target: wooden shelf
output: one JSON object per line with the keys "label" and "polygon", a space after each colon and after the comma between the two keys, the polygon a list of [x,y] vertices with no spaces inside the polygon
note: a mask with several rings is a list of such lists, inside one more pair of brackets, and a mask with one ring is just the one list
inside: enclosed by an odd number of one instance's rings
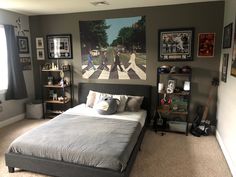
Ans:
{"label": "wooden shelf", "polygon": [[158,73],[161,75],[167,75],[180,76],[188,76],[192,73]]}
{"label": "wooden shelf", "polygon": [[157,111],[161,113],[175,114],[182,115],[188,115],[188,112],[183,112],[173,111],[168,109],[158,108]]}
{"label": "wooden shelf", "polygon": [[47,70],[43,69],[42,72],[61,72],[61,71],[65,72],[69,71],[69,69],[65,70],[59,69],[61,70],[53,70],[51,69]]}
{"label": "wooden shelf", "polygon": [[186,92],[182,93],[184,92],[180,93],[182,92],[178,93],[170,93],[162,92],[157,94],[161,94],[174,95],[182,96],[186,96],[190,95],[190,92]]}
{"label": "wooden shelf", "polygon": [[60,114],[64,112],[65,111],[57,110],[47,110],[47,112],[45,113],[50,114]]}
{"label": "wooden shelf", "polygon": [[65,88],[70,86],[68,85],[62,85],[64,86],[56,85],[44,85],[45,88]]}
{"label": "wooden shelf", "polygon": [[71,99],[66,99],[64,103],[64,101],[52,100],[48,100],[44,101],[47,103],[58,104],[65,104],[69,102],[70,100]]}

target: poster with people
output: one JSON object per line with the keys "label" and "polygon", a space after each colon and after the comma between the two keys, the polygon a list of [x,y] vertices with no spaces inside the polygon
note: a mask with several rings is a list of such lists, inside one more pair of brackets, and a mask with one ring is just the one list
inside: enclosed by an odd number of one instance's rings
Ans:
{"label": "poster with people", "polygon": [[146,47],[145,16],[135,16],[137,17],[120,18],[100,20],[90,21],[79,21],[80,36],[81,48],[82,70],[82,75],[84,79],[121,79],[126,80],[135,79],[146,80]]}

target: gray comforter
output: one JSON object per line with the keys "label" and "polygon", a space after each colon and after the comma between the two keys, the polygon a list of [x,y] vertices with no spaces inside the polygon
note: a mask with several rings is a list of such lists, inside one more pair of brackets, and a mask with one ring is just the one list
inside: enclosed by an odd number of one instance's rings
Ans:
{"label": "gray comforter", "polygon": [[30,131],[17,138],[9,147],[9,152],[17,153],[50,159],[90,166],[110,169],[118,171],[123,171],[125,168],[135,144],[141,131],[141,126],[139,122],[123,120],[98,118],[82,116],[70,115],[62,114],[41,126]]}

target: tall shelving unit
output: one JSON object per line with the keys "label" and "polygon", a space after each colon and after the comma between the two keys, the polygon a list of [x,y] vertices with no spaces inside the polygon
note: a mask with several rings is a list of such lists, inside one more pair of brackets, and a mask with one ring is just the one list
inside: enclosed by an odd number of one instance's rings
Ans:
{"label": "tall shelving unit", "polygon": [[[188,136],[189,122],[189,108],[191,96],[191,78],[192,76],[191,71],[187,73],[161,73],[157,71],[157,91],[156,89],[157,95],[157,102],[156,113],[153,126],[154,126],[155,131],[159,131],[174,132],[184,133]],[[166,88],[161,91],[158,90],[160,90],[159,85],[159,83],[164,83],[164,85],[167,85],[168,80],[175,80],[176,82],[176,86],[181,89],[179,89],[179,91],[174,90],[174,92],[172,93],[167,93]],[[187,92],[180,88],[184,88],[183,87],[183,82],[188,80],[190,84],[190,88]],[[163,99],[167,99],[167,103],[163,103]]]}
{"label": "tall shelving unit", "polygon": [[[44,118],[52,118],[62,113],[68,109],[69,108],[73,107],[74,94],[73,91],[73,67],[72,65],[68,65],[66,69],[60,68],[62,69],[45,69],[41,66],[40,72],[41,71],[40,77],[41,81],[42,95],[43,110],[43,114]],[[48,79],[45,78],[52,77],[52,81],[49,85]],[[69,82],[65,82],[65,78],[67,78]],[[58,81],[62,79],[62,82]]]}

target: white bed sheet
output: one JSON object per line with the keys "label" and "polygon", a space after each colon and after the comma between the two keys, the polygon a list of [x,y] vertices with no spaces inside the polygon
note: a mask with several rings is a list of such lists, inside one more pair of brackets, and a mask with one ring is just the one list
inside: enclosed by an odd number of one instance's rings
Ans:
{"label": "white bed sheet", "polygon": [[140,123],[142,127],[144,126],[147,113],[146,110],[142,110],[142,109],[137,112],[129,112],[127,111],[114,114],[110,115],[102,115],[98,113],[95,109],[88,107],[84,104],[81,104],[69,109],[62,114],[79,115],[84,115],[94,117],[108,118],[117,119],[128,120],[132,121],[136,121],[140,122]]}

